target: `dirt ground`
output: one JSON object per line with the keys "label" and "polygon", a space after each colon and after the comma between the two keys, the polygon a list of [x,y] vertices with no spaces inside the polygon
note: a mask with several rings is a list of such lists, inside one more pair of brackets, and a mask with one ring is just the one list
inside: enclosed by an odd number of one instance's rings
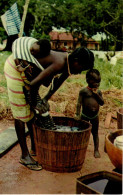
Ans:
{"label": "dirt ground", "polygon": [[[100,113],[99,138],[100,142],[99,147],[101,158],[96,159],[93,155],[93,143],[92,134],[90,137],[89,144],[86,153],[85,159],[81,170],[77,172],[71,173],[57,173],[44,170],[38,171],[32,171],[28,169],[19,163],[19,159],[21,154],[20,148],[18,144],[13,148],[5,155],[0,159],[0,194],[76,194],[76,179],[81,176],[100,171],[105,171],[103,170],[111,171],[115,168],[111,162],[108,156],[104,151],[105,140],[105,136],[108,132],[112,132],[117,130],[116,112],[118,108],[118,104],[115,103],[122,101],[122,95],[121,90],[111,90],[109,91],[104,91],[103,94],[105,102],[105,105],[101,108]],[[67,84],[67,94],[62,91],[57,93],[52,97],[50,101],[51,115],[54,116],[59,116],[74,117],[76,105],[77,97],[80,87],[78,84],[72,84],[74,85]],[[14,124],[11,115],[9,111],[9,116],[0,119],[0,133],[9,127],[14,126]],[[30,149],[30,139],[28,135],[27,140],[28,146]],[[111,116],[110,121],[107,117],[107,113],[111,113],[112,117]],[[107,128],[105,123],[107,119]]]}
{"label": "dirt ground", "polygon": [[[0,194],[75,194],[76,192],[76,180],[77,178],[94,172],[108,170],[106,171],[111,171],[115,168],[110,161],[109,157],[108,157],[107,153],[104,152],[105,134],[104,123],[102,120],[100,123],[99,135],[100,139],[100,144],[99,149],[100,147],[101,158],[97,159],[94,158],[93,153],[93,143],[92,136],[91,134],[90,139],[86,154],[85,160],[84,162],[81,170],[77,172],[71,173],[57,173],[44,170],[44,169],[40,171],[36,172],[37,171],[32,171],[28,169],[19,163],[19,158],[21,154],[20,148],[18,143],[14,148],[13,148],[5,155],[1,158],[0,163]],[[0,123],[0,127],[1,129],[5,129],[8,127],[13,125],[11,120],[11,125],[8,120],[1,120]],[[114,131],[117,127],[116,121],[114,120],[113,119],[113,124],[114,128],[112,130],[108,129],[107,128],[106,132],[110,131]],[[30,139],[28,135],[27,139],[28,147],[30,147]]]}

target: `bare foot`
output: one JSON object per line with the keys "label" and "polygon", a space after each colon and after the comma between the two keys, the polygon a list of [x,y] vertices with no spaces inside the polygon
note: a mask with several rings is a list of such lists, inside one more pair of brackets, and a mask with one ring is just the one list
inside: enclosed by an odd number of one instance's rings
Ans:
{"label": "bare foot", "polygon": [[101,156],[99,152],[100,151],[94,151],[94,157],[96,158],[100,158]]}

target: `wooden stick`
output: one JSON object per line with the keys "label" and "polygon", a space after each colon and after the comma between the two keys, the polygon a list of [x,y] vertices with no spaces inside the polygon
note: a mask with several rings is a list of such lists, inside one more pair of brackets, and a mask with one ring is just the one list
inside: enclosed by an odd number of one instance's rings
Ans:
{"label": "wooden stick", "polygon": [[105,124],[105,128],[109,128],[112,116],[112,113],[110,112],[108,112],[106,117]]}
{"label": "wooden stick", "polygon": [[24,26],[27,13],[29,2],[31,0],[26,0],[24,7],[24,10],[22,20],[20,29],[20,33],[19,33],[18,37],[22,37],[23,35]]}

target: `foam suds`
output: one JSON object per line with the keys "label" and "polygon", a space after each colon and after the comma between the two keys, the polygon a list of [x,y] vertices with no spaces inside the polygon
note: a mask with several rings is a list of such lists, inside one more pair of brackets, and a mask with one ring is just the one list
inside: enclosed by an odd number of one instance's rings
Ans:
{"label": "foam suds", "polygon": [[73,127],[60,125],[56,125],[56,131],[63,132],[70,132],[73,131],[71,132],[75,131],[73,132],[79,131],[79,128],[77,127]]}

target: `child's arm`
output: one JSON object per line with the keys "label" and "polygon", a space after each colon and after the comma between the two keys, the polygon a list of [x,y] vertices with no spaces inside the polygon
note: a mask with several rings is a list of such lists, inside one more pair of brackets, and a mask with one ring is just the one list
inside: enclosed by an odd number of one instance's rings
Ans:
{"label": "child's arm", "polygon": [[82,105],[82,89],[79,93],[77,104],[76,109],[76,116],[79,120],[80,116],[80,113]]}
{"label": "child's arm", "polygon": [[92,91],[95,98],[99,104],[99,105],[103,106],[104,105],[104,101],[102,96],[102,92],[100,90],[94,91],[95,90]]}

